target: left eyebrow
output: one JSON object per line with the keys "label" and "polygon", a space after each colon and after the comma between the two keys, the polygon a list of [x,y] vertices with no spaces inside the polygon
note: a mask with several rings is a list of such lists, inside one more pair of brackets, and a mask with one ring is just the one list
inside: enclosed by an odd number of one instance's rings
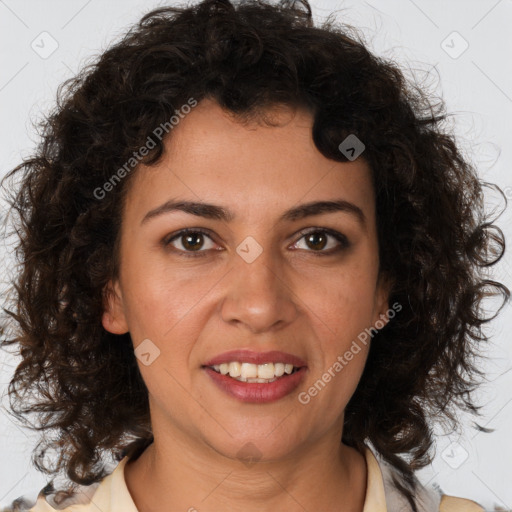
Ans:
{"label": "left eyebrow", "polygon": [[[311,216],[336,212],[343,212],[354,216],[364,229],[366,229],[366,218],[363,211],[357,205],[342,199],[331,201],[321,201],[306,203],[290,209],[283,213],[279,219],[280,222],[286,221],[291,222],[296,221]],[[186,201],[179,201],[169,200],[156,208],[148,212],[141,221],[141,226],[151,219],[166,213],[174,211],[180,211],[204,218],[229,222],[233,221],[237,217],[234,213],[227,209],[217,205],[200,202]]]}

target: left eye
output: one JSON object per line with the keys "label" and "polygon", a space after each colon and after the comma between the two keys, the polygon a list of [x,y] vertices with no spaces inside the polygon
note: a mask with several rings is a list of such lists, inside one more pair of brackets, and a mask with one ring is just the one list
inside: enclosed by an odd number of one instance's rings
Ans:
{"label": "left eye", "polygon": [[[313,249],[309,252],[314,252],[320,255],[329,255],[349,247],[350,245],[345,235],[335,231],[324,229],[315,229],[305,232],[300,232],[301,238],[293,245],[294,249]],[[209,234],[205,231],[196,228],[183,230],[171,237],[163,240],[164,247],[171,245],[185,256],[201,256],[208,250],[212,250],[215,244]],[[305,243],[306,247],[297,247],[302,239]],[[329,238],[335,241],[329,244]],[[209,241],[209,245],[205,244],[205,240]],[[173,245],[178,241],[177,245]]]}
{"label": "left eye", "polygon": [[[334,231],[323,229],[317,229],[306,232],[301,232],[302,236],[295,245],[299,244],[299,241],[304,240],[307,248],[313,249],[312,252],[325,253],[330,254],[348,247],[349,243],[345,235]],[[337,243],[332,243],[328,248],[328,238],[334,239]],[[332,250],[323,250],[327,248]]]}

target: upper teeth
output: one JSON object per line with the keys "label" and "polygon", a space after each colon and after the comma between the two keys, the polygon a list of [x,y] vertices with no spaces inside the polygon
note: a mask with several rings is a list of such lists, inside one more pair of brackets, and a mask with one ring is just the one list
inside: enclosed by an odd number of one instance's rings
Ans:
{"label": "upper teeth", "polygon": [[213,366],[214,369],[224,375],[228,374],[232,377],[240,377],[244,379],[250,379],[254,378],[263,379],[272,379],[275,377],[281,377],[284,373],[291,374],[294,367],[292,364],[278,363],[266,363],[258,365],[250,363],[233,361],[231,362]]}

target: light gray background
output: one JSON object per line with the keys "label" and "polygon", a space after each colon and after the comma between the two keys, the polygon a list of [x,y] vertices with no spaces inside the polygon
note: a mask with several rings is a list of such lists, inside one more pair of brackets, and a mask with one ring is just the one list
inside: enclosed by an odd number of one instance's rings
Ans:
{"label": "light gray background", "polygon": [[[483,178],[501,186],[512,201],[512,153],[509,123],[512,116],[512,37],[512,0],[383,0],[357,1],[311,0],[313,12],[318,21],[338,9],[338,19],[360,28],[366,36],[370,48],[379,55],[397,61],[425,87],[438,92],[445,100],[466,155],[476,163]],[[102,51],[142,14],[165,2],[126,0],[121,1],[79,0],[0,0],[0,112],[0,171],[2,176],[28,154],[37,141],[31,122],[52,107],[57,86],[81,67],[88,59]],[[489,382],[479,393],[484,415],[480,423],[497,430],[491,434],[478,433],[469,427],[471,418],[462,418],[466,426],[461,437],[454,434],[438,437],[435,461],[418,474],[423,483],[434,482],[446,493],[474,499],[490,510],[512,510],[512,442],[510,436],[512,424],[512,345],[509,338],[512,325],[511,305],[508,305],[488,332],[492,337],[487,353],[490,359],[485,366]],[[36,435],[21,428],[0,407],[0,506],[8,504],[18,496],[37,493],[48,481],[30,465],[30,454],[36,443]],[[17,361],[15,357],[0,352],[0,384],[3,406],[7,405],[6,388]],[[512,260],[509,251],[496,270],[496,276],[512,288]],[[512,245],[511,210],[510,206],[498,222]],[[501,208],[499,195],[488,195],[489,207]],[[52,45],[59,45],[51,55]]]}

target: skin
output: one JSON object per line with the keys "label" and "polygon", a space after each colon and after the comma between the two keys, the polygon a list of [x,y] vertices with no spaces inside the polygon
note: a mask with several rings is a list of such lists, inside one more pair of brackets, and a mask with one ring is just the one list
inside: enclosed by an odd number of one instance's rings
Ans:
{"label": "skin", "polygon": [[[298,401],[298,393],[308,390],[364,330],[383,317],[388,309],[389,283],[377,273],[379,264],[373,188],[369,166],[361,157],[345,164],[325,158],[315,147],[311,137],[312,117],[307,111],[275,107],[270,112],[279,127],[238,123],[212,100],[203,100],[173,129],[162,161],[155,167],[139,166],[129,189],[122,221],[120,279],[109,283],[111,296],[105,307],[103,327],[114,334],[130,333],[135,348],[148,338],[161,352],[149,366],[137,362],[149,392],[151,419],[155,440],[138,459],[125,466],[125,481],[137,507],[142,512],[165,510],[213,512],[229,510],[302,512],[311,510],[362,512],[365,497],[367,468],[363,454],[341,443],[344,410],[362,375],[370,342],[305,406]],[[307,376],[297,390],[274,403],[241,403],[216,387],[200,365],[218,354],[240,347],[256,351],[279,350],[300,356],[308,364]],[[168,212],[140,224],[146,213],[171,199],[199,201],[220,205],[231,210],[236,218],[228,222],[200,217],[180,211]],[[364,227],[348,212],[332,212],[284,222],[278,220],[283,211],[306,202],[339,199],[350,201],[362,210],[367,221]],[[197,242],[203,257],[184,257],[186,239],[177,237],[166,249],[161,243],[182,228],[203,228],[211,231]],[[310,228],[331,229],[347,236],[350,246],[345,248],[332,236],[308,243],[308,237],[298,231]],[[243,260],[235,250],[248,235],[254,238],[264,250],[251,264]],[[260,460],[247,467],[236,454],[250,441],[259,449]],[[330,255],[318,255],[339,246],[341,250]]]}

